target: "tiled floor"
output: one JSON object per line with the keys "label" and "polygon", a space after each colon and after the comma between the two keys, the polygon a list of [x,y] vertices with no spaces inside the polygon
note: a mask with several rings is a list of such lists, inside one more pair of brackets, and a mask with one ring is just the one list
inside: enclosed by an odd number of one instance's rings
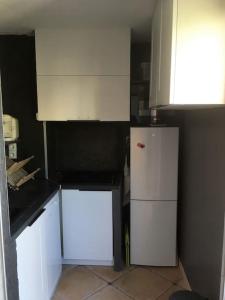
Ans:
{"label": "tiled floor", "polygon": [[182,290],[188,288],[179,268],[134,267],[131,267],[121,272],[114,272],[112,268],[108,267],[82,266],[64,266],[62,275],[56,290],[53,300],[79,300],[83,299],[94,300],[128,300],[132,299],[139,300],[168,300],[171,294],[179,290]]}

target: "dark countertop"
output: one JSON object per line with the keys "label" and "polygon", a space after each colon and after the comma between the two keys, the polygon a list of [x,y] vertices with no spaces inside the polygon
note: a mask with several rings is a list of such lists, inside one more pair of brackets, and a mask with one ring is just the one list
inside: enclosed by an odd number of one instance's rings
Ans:
{"label": "dark countertop", "polygon": [[51,181],[44,179],[35,179],[37,180],[28,182],[21,187],[19,191],[15,191],[9,190],[8,194],[9,200],[10,225],[11,235],[13,238],[17,238],[19,235],[33,219],[37,216],[40,211],[56,193],[59,189],[59,185]]}
{"label": "dark countertop", "polygon": [[121,187],[123,176],[121,172],[79,172],[71,174],[67,174],[61,178],[60,182],[62,189],[76,189],[86,191],[90,190],[91,191],[102,191],[115,190]]}
{"label": "dark countertop", "polygon": [[52,181],[44,179],[37,179],[34,181],[27,182],[24,186],[21,187],[19,191],[15,191],[9,190],[8,193],[9,201],[10,223],[11,236],[16,239],[19,235],[34,218],[38,215],[40,211],[48,202],[54,195],[59,189],[61,184],[62,189],[76,189],[86,191],[103,191],[116,190],[120,189],[122,182],[122,175],[118,173],[108,176],[110,174],[102,173],[96,176],[96,174],[84,173],[86,174],[81,174],[77,177],[76,173],[76,179],[71,175],[64,177],[62,181],[58,184]]}
{"label": "dark countertop", "polygon": [[120,186],[119,184],[115,185],[104,184],[82,183],[64,183],[61,185],[62,189],[67,190],[65,189],[69,190],[74,189],[82,191],[110,191],[118,189]]}
{"label": "dark countertop", "polygon": [[[52,198],[56,194],[60,187],[60,185],[48,180],[37,180],[28,182],[18,191],[9,190],[9,201],[10,215],[11,235],[15,240],[23,230],[38,217],[42,209]],[[88,191],[112,191],[113,205],[113,219],[114,227],[113,225],[114,253],[114,269],[117,271],[121,271],[123,267],[122,240],[123,242],[122,227],[122,197],[121,197],[123,181],[123,173],[118,173],[112,176],[112,180],[106,174],[96,175],[91,179],[91,176],[86,177],[87,173],[83,178],[83,174],[79,177],[79,181],[72,177],[66,177],[67,181],[61,182],[62,189],[76,189]]]}

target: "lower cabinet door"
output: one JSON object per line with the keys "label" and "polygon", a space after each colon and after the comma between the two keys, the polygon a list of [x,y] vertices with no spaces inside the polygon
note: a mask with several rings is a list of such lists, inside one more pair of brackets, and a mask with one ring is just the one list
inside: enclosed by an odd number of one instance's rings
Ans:
{"label": "lower cabinet door", "polygon": [[66,190],[62,190],[62,207],[63,229],[63,245],[64,259],[75,260],[77,264],[99,264],[112,265],[113,261],[113,235],[112,212],[112,192],[104,191],[88,191]]}
{"label": "lower cabinet door", "polygon": [[176,244],[177,220],[177,201],[141,201],[131,200],[131,230],[130,234],[131,244],[131,263],[139,265],[162,266],[175,266],[177,262]]}
{"label": "lower cabinet door", "polygon": [[52,296],[61,273],[62,264],[61,259],[60,219],[59,208],[59,198],[57,193],[54,198],[49,202],[45,208],[45,210],[34,223],[23,231],[16,240],[17,250],[17,267],[19,286],[19,292],[20,300],[50,300]]}
{"label": "lower cabinet door", "polygon": [[31,227],[27,227],[20,235],[16,240],[17,250],[17,268],[19,287],[19,296],[20,300],[44,300],[48,299],[46,292],[46,283],[44,279],[45,277],[43,271],[43,256],[42,243],[41,230],[43,218],[43,214]]}
{"label": "lower cabinet door", "polygon": [[46,211],[45,218],[43,224],[43,238],[44,258],[45,258],[44,262],[46,274],[47,291],[48,299],[51,299],[61,274],[62,268],[61,244],[60,231],[60,222],[59,201],[59,197],[57,193],[47,206]]}

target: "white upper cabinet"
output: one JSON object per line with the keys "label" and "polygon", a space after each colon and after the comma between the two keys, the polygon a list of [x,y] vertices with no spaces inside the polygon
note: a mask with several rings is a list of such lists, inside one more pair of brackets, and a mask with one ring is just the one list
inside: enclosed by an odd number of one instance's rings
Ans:
{"label": "white upper cabinet", "polygon": [[37,90],[38,98],[38,120],[43,121],[89,120],[112,121],[130,121],[130,29],[92,29],[41,29],[36,31]]}
{"label": "white upper cabinet", "polygon": [[167,105],[171,104],[176,105],[210,105],[225,104],[225,8],[224,1],[218,0],[158,0],[155,9],[152,25],[152,74],[150,100],[150,106],[159,105]]}
{"label": "white upper cabinet", "polygon": [[67,120],[89,120],[112,121],[129,121],[129,96],[130,82],[128,76],[37,76],[38,96],[38,114],[39,120],[43,120],[52,121],[56,120],[60,121]]}
{"label": "white upper cabinet", "polygon": [[161,8],[162,2],[160,1],[155,10],[152,21],[152,33],[151,54],[151,59],[152,61],[151,66],[150,87],[150,107],[155,105],[157,101],[157,96],[159,80],[159,69],[160,49],[160,34],[161,26],[162,10]]}
{"label": "white upper cabinet", "polygon": [[35,31],[36,45],[37,75],[107,75],[130,75],[130,29],[70,29],[40,29]]}

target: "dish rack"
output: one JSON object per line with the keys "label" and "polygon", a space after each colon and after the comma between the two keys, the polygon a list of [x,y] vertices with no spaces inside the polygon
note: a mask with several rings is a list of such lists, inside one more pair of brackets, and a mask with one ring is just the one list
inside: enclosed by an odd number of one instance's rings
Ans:
{"label": "dish rack", "polygon": [[6,158],[7,179],[8,184],[11,189],[15,190],[19,190],[20,187],[25,183],[31,179],[34,179],[34,175],[41,169],[39,168],[29,174],[23,167],[35,157],[33,156],[30,157],[24,160],[17,162],[16,162],[11,159],[7,157]]}

